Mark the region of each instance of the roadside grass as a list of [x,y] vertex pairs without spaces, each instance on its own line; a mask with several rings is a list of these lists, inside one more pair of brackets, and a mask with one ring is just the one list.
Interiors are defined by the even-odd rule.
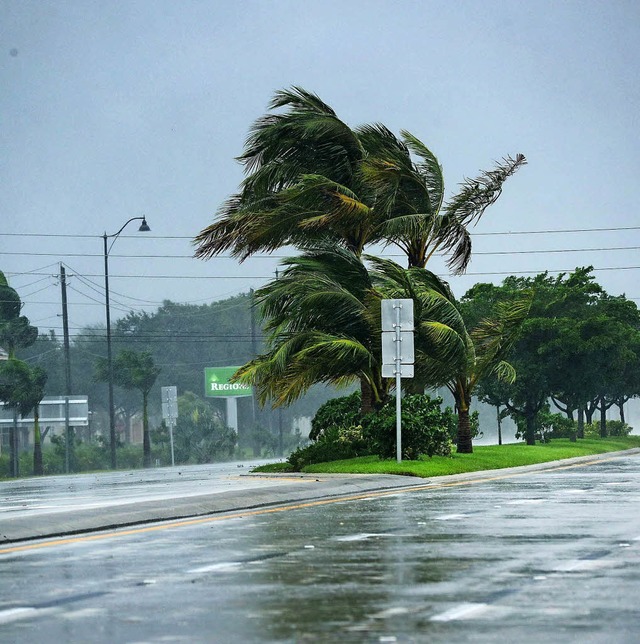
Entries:
[[[390,474],[423,477],[430,477],[543,463],[576,457],[624,450],[640,447],[640,436],[628,436],[602,439],[582,439],[574,444],[567,439],[555,439],[547,443],[528,446],[524,443],[484,446],[475,446],[472,454],[454,454],[450,457],[425,457],[417,461],[403,461],[399,464],[394,460],[381,460],[377,455],[311,465],[303,468],[302,472],[315,473]],[[252,472],[293,472],[292,467],[286,462],[256,467]]]

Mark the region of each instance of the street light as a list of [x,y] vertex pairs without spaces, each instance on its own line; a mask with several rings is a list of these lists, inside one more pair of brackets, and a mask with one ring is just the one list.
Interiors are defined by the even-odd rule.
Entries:
[[[111,468],[116,470],[116,441],[115,418],[113,383],[113,371],[111,337],[109,289],[108,256],[111,249],[117,238],[127,225],[133,221],[141,220],[142,222],[139,228],[139,232],[149,232],[150,228],[147,223],[145,216],[130,218],[115,234],[109,235],[105,232],[103,236],[104,248],[105,299],[106,313],[107,349],[108,375],[109,413],[110,431],[110,442]],[[108,247],[108,239],[112,239],[111,243]]]

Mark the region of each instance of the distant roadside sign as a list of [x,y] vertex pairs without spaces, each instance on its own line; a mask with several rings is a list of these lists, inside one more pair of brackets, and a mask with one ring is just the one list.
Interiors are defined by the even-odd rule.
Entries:
[[205,397],[218,397],[222,398],[251,396],[253,393],[253,389],[250,385],[246,385],[239,383],[230,383],[231,378],[240,367],[236,366],[223,367],[205,368]]
[[167,386],[161,388],[162,415],[163,419],[174,423],[178,416],[177,395],[177,386]]
[[[39,404],[39,422],[41,426],[65,427],[65,397],[46,396]],[[69,396],[69,424],[73,427],[89,426],[88,396]],[[0,403],[0,425],[9,426],[13,424],[13,411]],[[23,417],[19,417],[18,426],[30,425],[34,424],[34,414],[33,412]]]

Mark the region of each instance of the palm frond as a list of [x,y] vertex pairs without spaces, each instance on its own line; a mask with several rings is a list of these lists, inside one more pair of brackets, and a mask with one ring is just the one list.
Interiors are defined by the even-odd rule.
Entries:
[[434,214],[439,213],[444,197],[444,180],[442,168],[434,154],[416,137],[406,130],[400,130],[405,144],[410,151],[423,160],[416,165],[418,170],[425,180],[429,193],[432,205],[432,210]]
[[508,156],[498,163],[493,170],[483,172],[475,179],[465,179],[459,192],[446,205],[444,213],[456,218],[465,225],[469,225],[479,219],[487,208],[499,198],[505,180],[512,175],[527,162],[523,154],[517,154],[515,159]]
[[499,380],[508,384],[513,384],[516,380],[517,376],[515,368],[509,363],[503,360],[498,362],[495,366],[492,372],[497,378]]

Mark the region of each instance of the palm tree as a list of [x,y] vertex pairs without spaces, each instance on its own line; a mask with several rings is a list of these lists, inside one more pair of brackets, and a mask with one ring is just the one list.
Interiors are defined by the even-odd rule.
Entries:
[[381,377],[381,299],[407,297],[414,298],[418,332],[415,386],[421,391],[426,384],[433,386],[446,383],[465,360],[465,328],[458,311],[451,303],[453,297],[446,283],[424,268],[405,269],[390,260],[364,256],[365,260],[373,266],[370,271],[351,250],[324,244],[297,257],[287,258],[279,278],[256,292],[256,303],[265,322],[265,329],[269,335],[267,351],[240,369],[236,375],[237,379],[257,387],[260,404],[272,400],[275,406],[291,403],[315,383],[322,382],[342,387],[359,380],[364,413],[371,411],[385,402],[393,385],[392,380]]
[[468,453],[473,452],[469,413],[472,394],[481,379],[493,375],[500,381],[512,384],[516,378],[516,372],[512,365],[505,360],[518,338],[522,324],[528,315],[532,299],[528,297],[508,304],[500,303],[492,316],[484,319],[468,333],[467,360],[464,368],[447,385],[454,397],[458,414],[457,452]]
[[259,403],[264,404],[270,399],[275,406],[290,404],[312,385],[319,382],[342,386],[360,381],[363,411],[370,411],[386,399],[388,384],[381,376],[379,295],[374,292],[369,274],[360,260],[352,251],[327,244],[283,261],[284,269],[276,280],[256,292],[256,303],[265,322],[265,329],[268,334],[268,351],[240,369],[236,375],[239,380],[253,385],[257,388]]
[[[143,461],[144,467],[151,467],[151,447],[148,417],[148,396],[161,370],[155,366],[152,354],[146,351],[140,352],[128,350],[121,350],[113,361],[113,374],[115,384],[125,389],[132,390],[138,390],[142,395],[143,427]],[[101,358],[96,362],[96,379],[100,381],[106,381],[109,376],[107,359]]]
[[454,296],[447,283],[425,269],[413,268],[406,270],[391,261],[368,257],[375,268],[372,279],[374,286],[388,298],[411,298],[414,302],[416,361],[414,387],[417,391],[446,385],[454,397],[458,415],[457,451],[461,453],[472,453],[469,410],[472,394],[481,379],[494,374],[500,381],[513,382],[516,376],[515,370],[505,359],[516,341],[522,324],[529,312],[532,295],[525,296],[513,302],[498,304],[488,317],[482,318],[471,331],[466,326]]
[[272,399],[274,406],[292,403],[312,385],[320,382],[343,386],[359,381],[362,395],[362,410],[365,414],[386,401],[394,382],[381,376],[381,336],[380,305],[382,299],[409,298],[414,301],[416,363],[414,379],[410,386],[417,391],[446,385],[453,394],[458,412],[458,452],[472,452],[469,418],[471,394],[480,379],[491,372],[507,380],[515,378],[515,370],[503,359],[514,343],[521,323],[528,312],[529,300],[502,305],[493,317],[481,321],[472,331],[468,331],[449,285],[428,270],[415,267],[407,269],[390,260],[367,256],[363,258],[371,267],[370,271],[352,251],[327,245],[284,260],[285,269],[279,278],[256,292],[256,301],[269,334],[267,351],[237,371],[236,379],[256,387],[261,405]]
[[34,419],[34,441],[33,464],[34,475],[40,475],[44,474],[42,450],[42,440],[39,422],[39,406],[45,394],[45,388],[48,377],[47,371],[37,366],[30,368],[28,389],[22,393],[22,399],[20,409],[20,414],[24,416],[33,411]]
[[455,272],[464,272],[470,258],[471,240],[467,230],[500,195],[504,181],[526,162],[524,156],[507,157],[492,170],[482,173],[476,180],[465,180],[459,193],[443,206],[444,184],[441,167],[432,152],[409,132],[403,131],[401,140],[379,123],[352,129],[338,118],[335,112],[317,96],[299,87],[277,92],[270,105],[271,109],[288,108],[285,112],[265,115],[254,124],[240,160],[248,174],[239,191],[219,209],[218,220],[203,230],[195,239],[197,257],[206,258],[228,251],[242,261],[258,251],[270,252],[289,244],[305,250],[330,239],[360,257],[366,246],[377,243],[398,245],[407,255],[409,266],[423,267],[435,252],[450,253],[449,266]]

